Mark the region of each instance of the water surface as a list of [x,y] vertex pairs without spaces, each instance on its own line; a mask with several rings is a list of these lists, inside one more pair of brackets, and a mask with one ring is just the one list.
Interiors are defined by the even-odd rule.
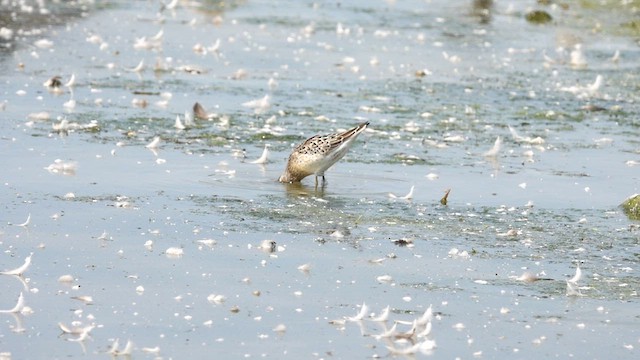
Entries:
[[[415,357],[634,358],[640,343],[638,327],[638,223],[627,219],[618,205],[638,189],[638,48],[629,25],[633,20],[631,6],[544,6],[526,2],[496,3],[484,10],[468,2],[433,1],[324,3],[268,2],[178,2],[174,9],[148,2],[88,4],[82,14],[51,8],[58,16],[38,27],[9,23],[14,32],[2,56],[2,185],[1,269],[18,268],[32,252],[32,264],[21,277],[2,275],[0,310],[11,310],[22,291],[26,308],[15,314],[1,314],[0,353],[9,358],[75,358],[108,356],[132,341],[131,356],[170,358],[225,356],[232,358],[365,358],[394,356],[387,347],[404,349],[424,339],[413,337],[407,342],[375,337],[399,321],[411,322],[432,306],[434,350],[415,353]],[[347,156],[328,172],[325,188],[315,188],[312,177],[295,186],[276,183],[292,147],[312,135],[346,129],[366,119],[372,123]],[[197,101],[214,115],[183,131],[173,126]],[[386,322],[343,320],[357,315],[363,303],[376,315],[389,305],[392,312]],[[545,25],[528,24],[523,15],[533,7],[548,11],[555,20]],[[42,84],[56,74],[64,85],[74,74],[76,83],[53,92]],[[61,334],[58,326],[94,327],[82,342],[77,334]],[[242,104],[269,95],[271,105],[258,114]],[[578,265],[583,274],[572,292],[567,286]],[[269,163],[251,164],[268,145]],[[67,171],[47,171],[58,159],[69,165]],[[485,156],[499,136],[503,144],[494,156]],[[516,280],[526,272],[542,280],[530,282]],[[145,148],[157,135],[162,141],[156,150]],[[64,119],[78,127],[55,131]],[[439,203],[446,190],[451,189],[447,205]],[[275,251],[261,245],[266,240],[275,241]],[[414,187],[412,200],[395,199],[406,194]],[[69,274],[73,282],[60,282],[58,277]],[[591,86],[600,74],[602,85]]]

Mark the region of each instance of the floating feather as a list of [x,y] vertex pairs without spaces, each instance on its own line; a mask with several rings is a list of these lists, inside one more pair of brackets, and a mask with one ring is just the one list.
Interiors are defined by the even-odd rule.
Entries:
[[8,310],[0,310],[0,313],[18,313],[22,311],[24,307],[25,303],[23,294],[21,291],[16,304],[12,309]]
[[259,158],[249,163],[256,164],[264,164],[268,162],[268,158],[269,154],[268,145],[265,145],[264,149],[260,158]]
[[[23,274],[29,267],[31,265],[31,261],[33,253],[30,253],[30,255],[26,257],[23,265],[17,268],[10,270],[2,272],[0,272],[0,274],[7,275],[15,275],[19,276]],[[19,225],[22,226],[24,225]]]

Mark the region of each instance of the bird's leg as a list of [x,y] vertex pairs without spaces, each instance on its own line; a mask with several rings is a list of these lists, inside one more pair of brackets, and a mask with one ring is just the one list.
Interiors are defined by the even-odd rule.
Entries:
[[318,185],[318,177],[316,174],[315,179],[315,189],[317,189]]

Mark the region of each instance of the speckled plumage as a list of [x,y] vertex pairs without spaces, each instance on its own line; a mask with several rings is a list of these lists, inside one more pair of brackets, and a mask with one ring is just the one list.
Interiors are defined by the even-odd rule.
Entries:
[[299,182],[304,178],[312,174],[316,176],[316,185],[318,176],[324,177],[324,172],[343,157],[349,149],[353,142],[361,132],[365,130],[370,122],[365,122],[351,129],[341,133],[325,135],[317,135],[310,138],[295,148],[289,158],[286,169],[279,179],[280,182]]

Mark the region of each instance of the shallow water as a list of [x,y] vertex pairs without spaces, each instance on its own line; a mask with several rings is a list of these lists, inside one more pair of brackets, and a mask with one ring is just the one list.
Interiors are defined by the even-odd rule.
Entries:
[[[433,305],[432,339],[438,346],[415,356],[499,358],[635,358],[640,343],[638,320],[639,224],[626,218],[618,204],[639,190],[638,48],[626,25],[633,15],[631,8],[543,7],[555,18],[552,24],[537,26],[523,20],[530,3],[495,3],[484,18],[467,2],[364,2],[332,4],[296,2],[182,3],[161,12],[157,2],[101,3],[34,31],[15,31],[12,46],[2,52],[1,135],[3,211],[0,246],[4,250],[0,270],[18,268],[32,252],[32,263],[22,276],[0,275],[0,310],[12,310],[22,290],[27,308],[15,314],[0,314],[0,353],[9,358],[72,358],[106,356],[117,340],[119,352],[130,339],[133,357],[183,358],[189,357],[364,358],[393,356],[387,346],[404,349],[413,343],[375,337],[398,321],[413,321]],[[312,177],[295,186],[276,183],[292,146],[312,135],[348,128],[366,119],[372,123],[345,158],[329,171],[325,188],[315,188]],[[176,116],[183,118],[196,101],[217,115],[183,131],[174,127]],[[386,322],[342,320],[356,315],[364,302],[376,315],[389,305],[392,312]],[[56,74],[65,83],[74,73],[76,84],[55,94],[41,84]],[[270,94],[271,106],[259,115],[241,104]],[[77,334],[61,334],[58,324],[94,327],[83,342]],[[148,49],[135,49],[136,39],[152,37],[162,31],[160,39]],[[586,64],[571,62],[572,45],[580,41]],[[52,130],[64,120],[81,125],[98,124],[87,129]],[[580,265],[583,275],[573,292],[566,284]],[[69,164],[69,171],[46,171],[58,158]],[[260,156],[266,144],[271,152],[266,165],[249,163]],[[496,156],[484,156],[499,135],[503,143]],[[538,282],[516,281],[523,273],[537,274]],[[145,148],[156,135],[162,139],[157,151]],[[604,81],[598,89],[586,89],[600,74]],[[48,49],[33,44],[42,38],[54,42]],[[275,240],[275,251],[260,246],[264,240]],[[451,189],[447,206],[439,203],[446,189]],[[184,250],[182,256],[169,256],[172,247]],[[412,200],[396,199],[407,194],[415,186]],[[47,112],[49,119],[33,119],[38,112]],[[602,111],[585,111],[587,104],[601,107]],[[72,283],[57,281],[69,273]],[[131,71],[143,59],[144,69]]]

